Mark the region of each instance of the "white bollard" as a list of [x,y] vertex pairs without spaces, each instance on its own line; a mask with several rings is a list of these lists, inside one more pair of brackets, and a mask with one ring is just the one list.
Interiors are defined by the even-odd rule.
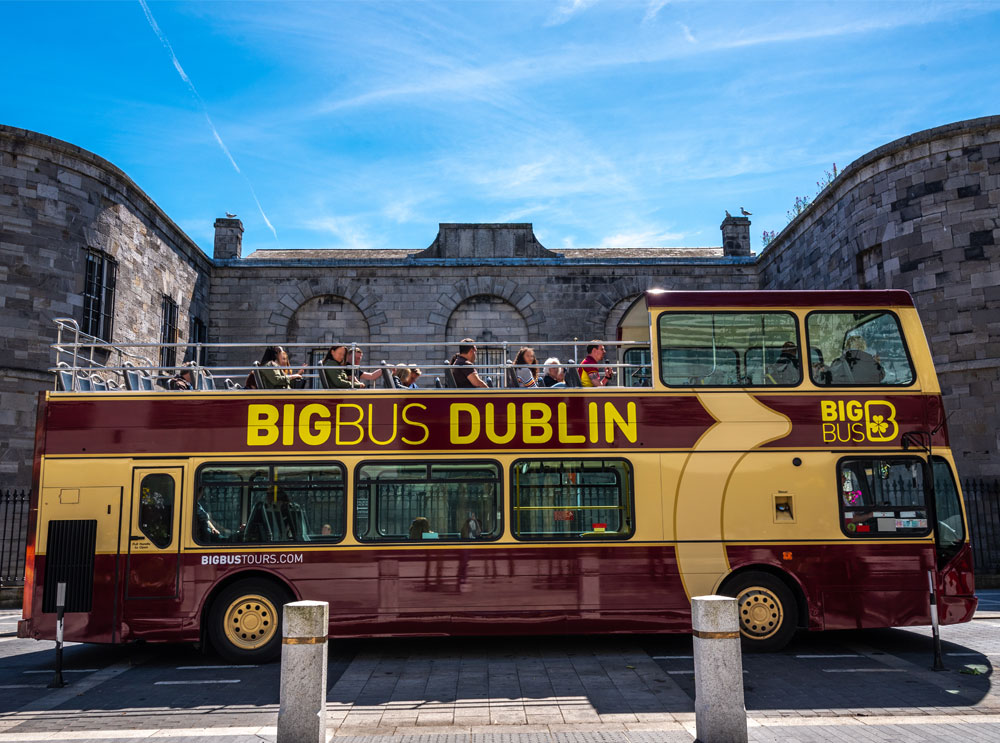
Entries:
[[744,696],[742,663],[737,604],[735,598],[713,595],[692,598],[692,625],[696,698],[695,703],[697,740],[707,743],[748,743],[748,732]]
[[326,700],[328,649],[327,640],[329,625],[329,606],[327,602],[300,601],[284,605],[283,613],[283,631],[281,657],[280,704],[277,725],[277,743],[326,743]]

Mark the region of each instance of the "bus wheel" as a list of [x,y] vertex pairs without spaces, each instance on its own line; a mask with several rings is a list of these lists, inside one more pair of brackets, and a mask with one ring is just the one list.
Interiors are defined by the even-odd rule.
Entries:
[[285,592],[272,582],[258,579],[248,579],[230,585],[219,593],[212,604],[209,620],[209,636],[216,651],[225,659],[237,663],[251,663],[266,662],[276,659],[280,653],[281,643],[281,606],[289,600]]
[[720,593],[736,598],[743,649],[752,652],[774,652],[782,649],[790,642],[798,626],[798,607],[792,592],[779,578],[764,572],[747,572],[737,576],[723,587]]

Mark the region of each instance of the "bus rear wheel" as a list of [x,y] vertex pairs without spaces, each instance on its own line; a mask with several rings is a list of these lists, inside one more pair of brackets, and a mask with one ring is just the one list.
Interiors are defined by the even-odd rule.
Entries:
[[750,652],[773,652],[783,649],[791,640],[798,626],[798,606],[792,591],[778,578],[765,572],[748,572],[739,575],[722,587],[721,594],[736,598],[743,649]]
[[282,607],[289,599],[285,591],[272,582],[259,579],[248,579],[233,584],[223,589],[216,597],[212,605],[209,618],[209,636],[216,651],[226,660],[236,663],[256,663],[272,661],[279,656],[281,645],[281,617]]

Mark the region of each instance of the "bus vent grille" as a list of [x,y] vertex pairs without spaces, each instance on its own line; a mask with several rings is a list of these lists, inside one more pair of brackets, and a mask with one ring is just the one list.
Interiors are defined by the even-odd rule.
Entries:
[[42,612],[51,613],[57,612],[57,583],[66,582],[65,612],[89,612],[92,607],[93,584],[97,526],[97,520],[54,520],[49,522],[42,608]]

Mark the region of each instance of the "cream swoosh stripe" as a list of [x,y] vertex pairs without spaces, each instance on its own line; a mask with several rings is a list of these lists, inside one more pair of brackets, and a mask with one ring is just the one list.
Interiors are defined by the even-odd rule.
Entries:
[[700,393],[697,399],[717,421],[696,443],[682,470],[675,505],[675,539],[706,540],[700,543],[678,543],[676,549],[679,570],[687,597],[711,594],[720,580],[730,569],[721,531],[721,520],[727,488],[735,467],[748,452],[770,441],[786,436],[792,429],[791,419],[763,405],[752,394]]

